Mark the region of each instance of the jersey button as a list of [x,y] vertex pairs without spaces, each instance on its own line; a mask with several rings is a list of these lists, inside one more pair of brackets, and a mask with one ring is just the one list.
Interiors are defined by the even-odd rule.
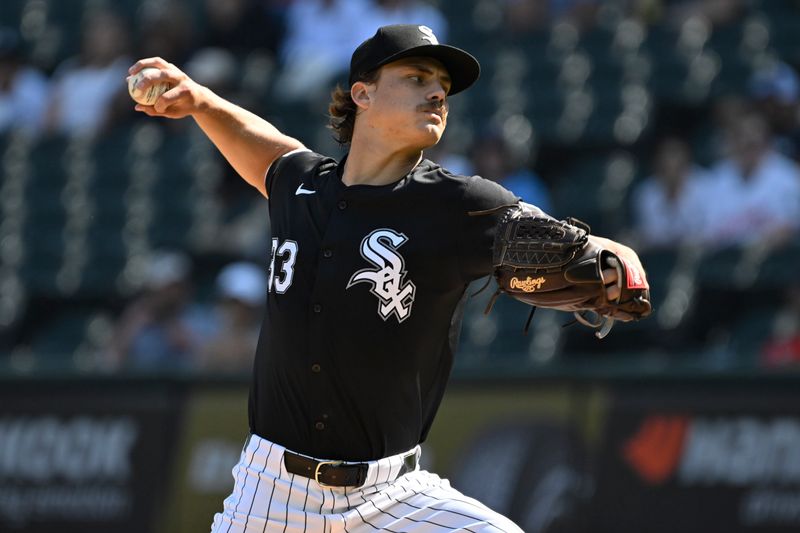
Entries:
[[319,421],[315,423],[315,429],[321,431],[325,429],[325,425],[323,422],[319,422]]
[[333,252],[329,249],[325,249],[324,251],[323,249],[323,257],[326,258],[330,258],[333,256]]
[[317,373],[319,373],[321,370],[321,365],[314,363],[316,364],[312,364],[311,368],[312,372]]
[[314,303],[313,308],[314,313],[321,313],[322,309],[322,308],[321,304],[315,304]]
[[340,210],[343,210],[347,208],[347,202],[344,200],[340,200],[337,205]]

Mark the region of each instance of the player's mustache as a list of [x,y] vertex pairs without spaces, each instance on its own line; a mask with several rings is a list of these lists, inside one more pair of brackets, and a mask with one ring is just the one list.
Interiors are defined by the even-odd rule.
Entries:
[[442,115],[446,113],[447,111],[444,101],[436,101],[434,102],[427,102],[418,106],[418,111],[423,112],[431,112],[436,113]]

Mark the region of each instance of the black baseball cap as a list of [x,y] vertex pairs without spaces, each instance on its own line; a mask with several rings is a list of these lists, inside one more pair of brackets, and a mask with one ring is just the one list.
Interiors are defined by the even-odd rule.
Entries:
[[349,81],[351,86],[365,74],[391,62],[408,57],[429,57],[439,60],[446,68],[452,81],[452,85],[448,95],[452,95],[467,89],[480,77],[480,66],[476,58],[465,51],[452,46],[440,44],[431,29],[422,25],[399,24],[380,27],[374,35],[362,43],[354,52],[351,59]]

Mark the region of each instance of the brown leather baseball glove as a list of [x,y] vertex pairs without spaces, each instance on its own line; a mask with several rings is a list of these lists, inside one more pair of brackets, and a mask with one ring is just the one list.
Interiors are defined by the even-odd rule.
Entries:
[[[499,288],[486,310],[489,312],[497,295],[505,293],[529,305],[573,312],[578,321],[597,330],[596,334],[600,339],[608,333],[616,320],[626,321],[635,320],[648,316],[652,309],[646,277],[633,262],[622,257],[589,238],[589,227],[576,219],[556,220],[529,204],[522,203],[509,209],[499,223],[495,237],[493,257],[494,275]],[[619,296],[611,301],[608,297],[610,285],[603,275],[611,269],[615,270]]]

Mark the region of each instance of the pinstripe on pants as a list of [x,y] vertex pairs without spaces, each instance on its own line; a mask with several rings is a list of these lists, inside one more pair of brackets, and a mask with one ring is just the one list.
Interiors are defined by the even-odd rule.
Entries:
[[225,500],[223,512],[215,515],[211,533],[257,533],[272,532],[295,533],[362,533],[378,531],[393,533],[440,533],[460,531],[476,533],[522,533],[521,529],[508,519],[491,510],[476,500],[465,496],[450,486],[447,480],[419,469],[397,478],[405,453],[370,462],[365,485],[357,488],[322,487],[313,480],[286,472],[283,462],[283,447],[255,435],[251,435],[233,472],[235,483],[232,494]]

